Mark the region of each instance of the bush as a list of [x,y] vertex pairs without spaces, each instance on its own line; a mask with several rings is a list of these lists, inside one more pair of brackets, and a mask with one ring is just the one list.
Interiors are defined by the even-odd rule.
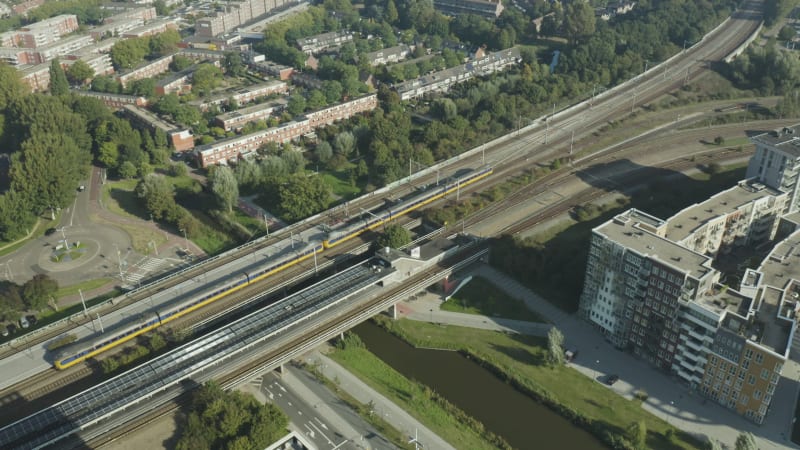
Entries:
[[60,337],[52,341],[45,345],[45,348],[49,351],[53,351],[59,348],[63,347],[76,341],[78,337],[74,334],[70,333]]

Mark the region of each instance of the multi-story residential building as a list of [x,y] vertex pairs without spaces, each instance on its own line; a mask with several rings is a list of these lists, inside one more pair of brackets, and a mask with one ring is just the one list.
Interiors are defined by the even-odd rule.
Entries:
[[756,146],[755,153],[751,160],[746,173],[746,178],[754,178],[767,186],[787,193],[790,198],[787,213],[792,213],[800,210],[800,195],[798,195],[800,172],[800,126],[785,128],[756,136],[751,139]]
[[93,42],[91,36],[75,35],[59,40],[47,45],[35,48],[0,48],[0,58],[10,64],[15,65],[32,65],[44,63],[61,56],[72,54],[89,45]]
[[51,44],[57,41],[63,36],[78,30],[79,25],[76,15],[68,14],[66,15],[60,15],[25,26],[16,31],[16,46],[22,47],[33,48]]
[[464,82],[478,76],[485,76],[495,72],[503,70],[509,66],[517,64],[522,60],[517,46],[500,51],[486,54],[481,58],[476,59],[465,64],[440,71],[395,85],[395,89],[403,100],[420,97],[428,93],[439,92],[447,92],[453,85]]
[[354,37],[353,33],[345,31],[340,31],[336,32],[329,32],[298,39],[296,43],[298,49],[309,55],[317,54],[330,49],[337,48],[345,43],[353,41]]
[[196,69],[196,65],[179,72],[175,73],[158,80],[155,87],[155,90],[158,95],[165,95],[173,93],[181,95],[191,92],[192,87],[191,78],[192,80],[192,75]]
[[152,131],[159,129],[167,135],[168,141],[174,150],[181,152],[191,150],[194,146],[194,139],[190,130],[179,127],[160,118],[154,114],[140,107],[130,104],[122,105],[123,112],[135,123]]
[[754,246],[772,240],[775,236],[779,217],[784,213],[788,203],[788,195],[757,182],[743,181],[736,186],[713,196],[704,202],[687,207],[669,219],[669,228],[666,235],[668,239],[694,251],[714,257],[721,253],[729,253],[733,248],[748,245]]
[[121,34],[121,37],[126,38],[139,38],[147,36],[150,36],[162,33],[168,30],[178,30],[178,26],[177,19],[168,17],[166,18],[160,18],[149,21],[145,24],[130,30],[126,31]]
[[325,125],[354,116],[356,114],[374,109],[378,104],[376,94],[371,94],[357,99],[307,114],[309,117],[300,118],[266,130],[222,140],[209,144],[197,147],[195,153],[198,163],[202,168],[214,164],[226,164],[230,161],[235,161],[250,154],[266,143],[271,142],[283,143],[309,135],[316,127]]
[[376,66],[396,63],[405,59],[412,53],[413,49],[407,45],[403,44],[396,46],[382,49],[374,52],[366,53],[364,56],[371,66]]
[[137,106],[144,109],[149,103],[145,97],[119,94],[113,94],[88,91],[77,89],[73,89],[72,92],[77,95],[95,98],[103,102],[107,106],[111,108],[120,109],[128,105]]
[[135,18],[144,21],[149,21],[154,19],[158,16],[155,7],[138,5],[134,3],[120,2],[113,2],[111,3],[107,3],[100,6],[101,9],[114,12],[115,14],[104,19],[104,23],[110,23],[127,19]]
[[197,20],[195,26],[195,34],[199,36],[212,37],[232,30],[277,8],[293,2],[285,0],[242,0],[228,2],[221,11],[217,11],[206,17]]
[[260,73],[277,78],[283,81],[289,80],[295,72],[294,68],[269,61],[259,61],[251,66]]
[[27,12],[40,6],[44,4],[44,0],[29,0],[13,5],[12,9],[16,14],[24,16],[28,13]]
[[433,5],[435,9],[445,14],[452,15],[471,14],[478,15],[493,19],[499,17],[504,9],[501,1],[481,0],[434,0]]
[[117,79],[121,84],[123,88],[127,87],[127,84],[133,81],[146,78],[151,78],[166,72],[169,71],[169,67],[174,58],[174,55],[168,55],[161,58],[143,64],[138,67],[124,73],[117,75]]
[[183,48],[179,50],[179,55],[195,60],[221,61],[224,60],[226,52],[217,50],[206,49],[198,48]]
[[244,105],[264,97],[275,94],[282,94],[288,92],[289,87],[288,84],[282,81],[274,80],[240,88],[230,91],[217,94],[209,98],[194,101],[190,103],[198,107],[201,111],[205,112],[213,105],[222,105],[227,103],[232,100],[239,105]]
[[111,21],[92,28],[88,31],[94,40],[100,40],[109,37],[121,36],[126,32],[133,30],[144,25],[144,20],[139,17],[126,17]]
[[287,101],[284,99],[279,99],[260,104],[215,116],[215,121],[226,131],[236,130],[237,131],[241,130],[247,123],[259,121],[281,113],[285,108]]

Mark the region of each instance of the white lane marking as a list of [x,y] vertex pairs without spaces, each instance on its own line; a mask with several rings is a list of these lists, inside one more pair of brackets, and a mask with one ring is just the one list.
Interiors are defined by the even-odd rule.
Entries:
[[307,425],[309,424],[304,424],[305,427],[308,431],[307,435],[308,434],[313,440],[315,435],[315,434],[313,430]]
[[334,445],[332,441],[325,435],[323,431],[318,428],[313,422],[310,422],[311,426],[331,445],[333,446]]
[[287,402],[288,404],[288,406],[293,406],[291,402]]
[[323,428],[327,430],[328,428],[319,418],[315,417],[315,419]]
[[278,383],[275,383],[277,387],[283,391],[283,392],[287,392],[287,391],[283,386]]

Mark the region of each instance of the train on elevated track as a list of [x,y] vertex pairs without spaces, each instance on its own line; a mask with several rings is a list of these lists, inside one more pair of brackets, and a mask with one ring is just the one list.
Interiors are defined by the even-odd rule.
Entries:
[[310,240],[295,251],[293,244],[291,251],[277,257],[268,259],[250,268],[248,272],[232,275],[226,281],[207,286],[199,292],[193,292],[185,298],[177,298],[175,303],[161,308],[161,310],[141,315],[128,324],[90,339],[84,339],[60,350],[55,358],[54,366],[59,369],[66,369],[123,344],[139,336],[204,307],[251,284],[255,283],[306,260],[323,251],[334,247],[446,196],[466,186],[489,176],[493,173],[493,167],[485,167],[447,180],[443,183],[375,213],[371,213],[329,231],[321,241]]

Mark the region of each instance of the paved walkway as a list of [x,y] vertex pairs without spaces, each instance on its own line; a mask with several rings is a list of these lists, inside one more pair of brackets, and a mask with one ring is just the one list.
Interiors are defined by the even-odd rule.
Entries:
[[[795,401],[800,385],[800,366],[790,361],[784,370],[784,378],[779,382],[770,412],[764,425],[758,426],[738,414],[700,396],[683,385],[676,379],[625,352],[618,351],[606,342],[602,334],[585,322],[557,308],[515,280],[487,265],[481,265],[470,274],[488,279],[512,297],[520,299],[532,310],[543,315],[564,333],[567,346],[578,349],[580,355],[571,363],[575,369],[600,382],[608,374],[618,374],[620,379],[611,389],[630,400],[640,388],[648,393],[649,398],[643,405],[644,409],[681,429],[694,434],[702,439],[713,438],[732,449],[739,432],[749,431],[756,437],[761,450],[800,448],[788,440]],[[438,296],[432,295],[400,305],[400,313],[412,319],[481,328],[541,335],[547,325],[442,311],[438,310]]]
[[340,365],[317,350],[304,357],[305,362],[312,364],[317,364],[319,369],[324,376],[331,380],[338,380],[338,386],[361,403],[367,404],[372,400],[375,412],[382,415],[384,419],[406,435],[412,437],[417,430],[419,441],[423,443],[426,449],[456,450],[448,443],[390,400],[370,387]]

